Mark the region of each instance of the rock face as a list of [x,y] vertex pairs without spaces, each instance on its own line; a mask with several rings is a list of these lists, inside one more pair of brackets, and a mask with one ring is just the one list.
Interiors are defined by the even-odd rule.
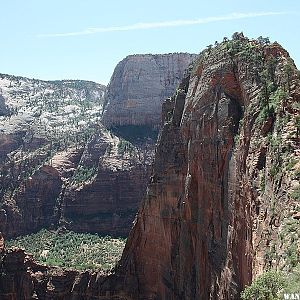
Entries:
[[[146,149],[144,144],[139,148],[120,138],[111,134],[103,128],[102,133],[90,141],[87,145],[81,157],[77,170],[65,185],[62,197],[61,216],[61,220],[60,224],[72,230],[79,232],[94,232],[118,236],[127,236],[137,211],[140,201],[143,197],[150,174],[150,168],[153,157],[153,145]],[[89,177],[80,179],[81,170],[88,170],[95,170]]]
[[62,186],[62,181],[57,170],[50,166],[45,165],[37,171],[22,184],[11,199],[3,204],[2,208],[5,212],[6,216],[5,221],[1,225],[2,232],[5,232],[6,236],[15,236],[28,233],[33,232],[45,227],[52,227],[57,223],[55,210],[56,206],[56,202]]
[[[61,208],[62,222],[67,228],[82,232],[98,232],[102,234],[127,235],[131,227],[140,202],[145,192],[150,173],[150,168],[153,157],[157,129],[161,123],[161,108],[162,102],[166,97],[171,95],[180,81],[187,66],[196,56],[191,54],[183,53],[155,55],[137,55],[129,56],[120,62],[115,69],[105,96],[105,107],[102,122],[108,128],[112,128],[115,135],[103,133],[88,144],[81,160],[81,165],[97,166],[97,172],[91,182],[79,186],[73,185],[67,186],[64,192]],[[125,153],[122,153],[122,148],[125,143]]]
[[79,232],[94,232],[119,236],[127,236],[131,227],[140,202],[144,194],[150,173],[150,168],[153,157],[153,143],[147,148],[143,145],[138,147],[110,133],[102,126],[98,126],[97,134],[91,136],[85,146],[72,147],[66,150],[59,150],[49,156],[49,149],[39,150],[37,156],[27,161],[25,156],[21,162],[7,163],[3,165],[3,173],[9,175],[2,178],[2,187],[7,187],[3,194],[0,215],[0,228],[6,238],[14,237],[23,234],[27,234],[43,228],[53,228],[60,226]]
[[[241,35],[236,35],[233,40],[227,41],[203,52],[186,75],[175,95],[163,104],[164,123],[157,146],[151,179],[144,199],[129,237],[121,260],[114,274],[107,276],[86,273],[74,275],[70,272],[53,278],[46,272],[39,272],[40,280],[32,281],[31,293],[39,293],[38,299],[48,299],[44,293],[59,291],[55,299],[158,299],[184,300],[193,299],[240,299],[239,293],[255,276],[270,267],[283,267],[286,271],[293,267],[293,257],[299,257],[299,221],[298,217],[300,188],[299,181],[300,154],[299,125],[300,82],[296,68],[286,51],[278,43],[270,44],[263,41],[248,40]],[[26,299],[27,288],[15,279],[16,284],[10,290],[0,291],[2,298],[19,293]],[[1,274],[7,274],[8,264],[2,264]],[[62,289],[61,281],[67,282]],[[19,272],[14,269],[8,274]]]
[[[98,294],[98,284],[106,280],[105,274],[92,274],[88,272],[80,273],[76,271],[67,271],[36,264],[30,255],[26,255],[22,249],[13,249],[1,252],[0,248],[0,296],[1,300],[22,299],[26,300],[39,299],[47,300],[90,299],[110,299],[105,297],[100,298],[92,296]],[[121,300],[125,298],[117,297],[113,299]]]
[[76,80],[54,81],[44,81],[8,75],[0,74],[0,89],[2,95],[0,99],[0,112],[4,108],[11,113],[0,116],[0,206],[1,210],[0,217],[0,229],[6,238],[29,233],[44,227],[56,226],[60,217],[59,211],[61,191],[64,185],[63,179],[71,176],[79,161],[74,164],[72,171],[66,167],[65,171],[52,167],[52,159],[55,154],[74,147],[78,149],[77,156],[84,148],[87,141],[96,131],[95,124],[100,121],[105,86],[92,82]]
[[108,128],[123,125],[147,125],[157,127],[161,125],[161,117],[160,117],[162,101],[167,97],[171,96],[182,78],[184,72],[187,67],[196,57],[196,55],[185,53],[171,53],[173,54],[153,55],[149,54],[145,55],[131,55],[122,60],[115,69],[110,81],[105,98],[105,106],[103,116],[103,122]]
[[[15,76],[0,73],[0,133],[7,134],[27,131],[27,140],[38,138],[50,139],[54,142],[59,136],[61,141],[66,139],[66,132],[75,134],[81,131],[87,127],[94,124],[100,120],[106,86],[94,82],[79,80],[46,81]],[[3,113],[4,108],[11,113]]]
[[119,274],[123,277],[125,290],[130,299],[239,299],[239,294],[245,285],[251,282],[252,277],[271,266],[293,267],[285,255],[277,256],[276,253],[287,253],[291,247],[296,247],[295,255],[299,257],[299,242],[289,241],[284,246],[280,241],[288,222],[299,208],[299,178],[288,166],[292,159],[294,164],[299,163],[299,115],[300,83],[295,66],[284,49],[277,44],[263,45],[240,36],[232,41],[224,42],[200,55],[191,72],[182,83],[175,96],[164,105],[165,123],[159,138],[151,179],[145,199],[137,217],[135,226],[131,232],[120,265]]

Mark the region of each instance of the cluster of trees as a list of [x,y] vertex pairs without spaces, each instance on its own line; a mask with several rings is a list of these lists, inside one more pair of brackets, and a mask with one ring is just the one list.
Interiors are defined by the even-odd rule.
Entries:
[[123,139],[120,139],[119,143],[118,144],[118,153],[124,155],[122,154],[129,153],[131,155],[135,150],[135,148],[130,142]]
[[72,182],[76,184],[78,184],[91,180],[97,173],[97,168],[95,167],[91,167],[79,166],[76,170],[72,178]]
[[286,274],[279,271],[273,270],[267,271],[260,276],[249,286],[241,293],[241,299],[246,300],[278,300],[285,299],[285,295],[289,295],[290,298],[286,299],[299,299],[293,296],[300,293],[299,287],[300,279],[300,265],[291,272],[292,273]]
[[81,234],[70,231],[49,231],[44,229],[36,233],[14,239],[6,242],[6,247],[10,247],[14,246],[22,248],[28,253],[31,253],[38,262],[52,266],[58,266],[66,268],[81,270],[100,270],[107,271],[112,270],[115,266],[116,262],[120,259],[126,240],[122,238],[113,238],[109,236],[102,237],[95,234]]

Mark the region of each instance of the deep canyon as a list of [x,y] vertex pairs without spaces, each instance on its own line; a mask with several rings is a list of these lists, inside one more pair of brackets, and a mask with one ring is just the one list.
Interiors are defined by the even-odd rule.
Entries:
[[[267,39],[251,40],[236,32],[231,40],[226,39],[202,51],[198,56],[189,54],[143,55],[129,56],[119,63],[107,88],[93,83],[55,83],[50,99],[45,93],[53,83],[40,81],[34,82],[4,75],[0,100],[0,111],[3,126],[0,137],[1,195],[0,230],[5,239],[45,227],[52,228],[59,226],[77,231],[129,236],[121,259],[111,274],[64,270],[38,264],[21,249],[6,249],[1,238],[0,299],[104,299],[108,300],[151,299],[202,299],[240,299],[240,291],[266,269],[275,268],[288,272],[294,267],[295,261],[290,254],[292,248],[298,264],[300,255],[300,187],[299,183],[300,155],[300,85],[299,72],[286,50],[277,43],[270,43]],[[52,107],[57,98],[63,98],[64,111],[70,109],[68,134],[81,138],[61,141],[66,124],[52,118],[51,112],[58,109]],[[15,101],[35,101],[35,106],[48,107],[48,112],[18,110],[18,105],[6,105],[7,94]],[[86,98],[93,99],[88,107],[81,105]],[[84,123],[88,115],[96,119],[89,124]],[[74,118],[79,109],[81,120]],[[77,103],[69,103],[76,95]],[[73,126],[74,122],[82,122],[80,126]]]

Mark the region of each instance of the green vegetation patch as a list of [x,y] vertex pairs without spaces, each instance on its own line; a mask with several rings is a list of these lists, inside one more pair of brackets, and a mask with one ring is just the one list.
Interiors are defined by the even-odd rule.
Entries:
[[[299,266],[287,274],[273,270],[266,271],[255,280],[253,281],[251,285],[246,287],[244,291],[241,294],[241,299],[246,300],[255,300],[253,299],[262,300],[274,300],[285,299],[284,294],[290,295],[294,293],[299,293],[300,271]],[[288,298],[291,299],[297,299],[295,298]]]
[[300,201],[300,185],[297,185],[293,190],[291,193],[291,197],[295,200]]
[[77,233],[70,231],[51,231],[43,229],[36,233],[6,241],[6,246],[11,247],[13,246],[23,248],[27,253],[31,253],[37,262],[51,266],[56,266],[78,270],[111,271],[114,267],[116,263],[120,258],[125,245],[126,239],[122,238],[113,238],[109,236],[102,237],[95,234]]
[[246,287],[241,295],[241,299],[246,300],[260,299],[261,300],[271,300],[280,299],[279,294],[283,289],[286,285],[284,276],[280,273],[272,270],[264,273],[255,280],[250,286]]
[[97,168],[95,167],[90,167],[90,168],[82,166],[79,166],[75,172],[73,176],[72,181],[73,183],[78,184],[88,181],[92,180],[97,174]]
[[133,145],[129,142],[125,140],[121,139],[120,140],[118,144],[118,154],[122,154],[122,155],[126,153],[126,152],[130,154],[132,154],[133,153],[135,149]]

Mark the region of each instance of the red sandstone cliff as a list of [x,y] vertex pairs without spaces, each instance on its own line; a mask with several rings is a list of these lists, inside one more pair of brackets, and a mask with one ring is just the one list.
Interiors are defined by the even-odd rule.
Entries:
[[[239,35],[235,40],[223,43],[202,53],[196,62],[189,78],[185,79],[172,99],[166,103],[165,122],[159,140],[151,179],[146,197],[137,217],[135,226],[131,232],[120,265],[120,273],[124,276],[125,288],[132,299],[238,299],[240,290],[250,282],[253,276],[270,266],[289,265],[287,257],[275,253],[285,253],[293,241],[283,245],[280,237],[284,232],[287,221],[292,219],[299,206],[295,191],[299,190],[299,179],[287,165],[292,160],[299,163],[299,101],[300,83],[295,66],[284,49],[279,44],[265,45],[250,41]],[[267,255],[275,247],[274,256]]]

